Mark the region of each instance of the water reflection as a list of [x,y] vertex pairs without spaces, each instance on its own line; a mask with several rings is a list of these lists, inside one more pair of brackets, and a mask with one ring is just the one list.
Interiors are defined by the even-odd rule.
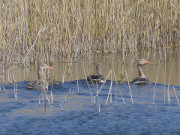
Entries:
[[[150,81],[155,83],[157,80],[157,83],[165,84],[180,85],[180,55],[178,51],[173,53],[142,53],[137,56],[130,55],[122,56],[121,54],[113,53],[115,54],[99,55],[98,53],[94,53],[90,58],[69,59],[65,59],[58,61],[52,65],[54,69],[53,72],[49,72],[50,76],[52,76],[58,81],[64,82],[65,81],[70,81],[74,80],[85,79],[87,75],[95,73],[95,65],[101,62],[103,65],[102,74],[104,75],[105,79],[112,68],[115,73],[117,79],[109,77],[108,79],[127,81],[127,76],[126,78],[125,72],[127,72],[129,81],[131,81],[134,77],[138,76],[137,65],[137,60],[141,58],[145,58],[153,64],[143,67],[143,70],[146,76]],[[31,65],[31,67],[22,66],[18,65],[13,65],[7,69],[6,68],[4,74],[2,70],[0,71],[1,77],[1,83],[7,83],[15,81],[33,80],[37,80],[37,66]]]

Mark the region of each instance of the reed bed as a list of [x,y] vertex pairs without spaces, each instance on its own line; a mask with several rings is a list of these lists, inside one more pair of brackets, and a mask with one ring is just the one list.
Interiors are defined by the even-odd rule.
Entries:
[[0,32],[1,38],[0,42],[1,58],[6,64],[17,62],[26,65],[40,61],[51,62],[62,57],[69,57],[86,56],[91,55],[91,52],[95,51],[103,54],[107,52],[121,52],[122,54],[131,53],[137,53],[140,51],[149,50],[160,50],[163,48],[175,48],[179,47],[179,29],[180,15],[179,13],[180,1],[174,0],[160,0],[156,1],[148,0],[129,1],[125,0],[61,0],[33,0],[29,1],[25,0],[1,0],[0,5],[1,20],[0,23]]

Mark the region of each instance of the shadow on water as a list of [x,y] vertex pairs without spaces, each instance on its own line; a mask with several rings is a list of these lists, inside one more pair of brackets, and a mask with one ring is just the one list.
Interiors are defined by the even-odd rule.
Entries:
[[[132,84],[131,85],[132,98],[131,99],[130,90],[127,84],[118,84],[118,88],[114,81],[110,92],[111,81],[107,81],[100,90],[102,84],[96,85],[91,84],[87,85],[86,80],[78,80],[79,87],[77,81],[68,81],[63,84],[60,81],[58,86],[49,86],[49,91],[53,90],[53,104],[47,104],[45,112],[43,104],[39,105],[38,98],[38,91],[25,89],[27,82],[18,82],[17,85],[18,90],[17,93],[17,101],[14,96],[14,84],[2,84],[0,89],[4,88],[6,90],[0,92],[0,110],[1,124],[0,128],[1,134],[74,134],[132,134],[178,134],[180,123],[179,117],[180,109],[178,103],[178,98],[180,95],[180,86],[156,84],[153,83],[149,85],[139,86]],[[170,100],[168,104],[168,88],[169,90],[169,98]],[[131,103],[133,98],[134,105]],[[47,96],[51,96],[49,92]],[[78,87],[80,92],[78,94]],[[107,100],[109,92],[109,99]],[[154,98],[154,104],[152,103]]]

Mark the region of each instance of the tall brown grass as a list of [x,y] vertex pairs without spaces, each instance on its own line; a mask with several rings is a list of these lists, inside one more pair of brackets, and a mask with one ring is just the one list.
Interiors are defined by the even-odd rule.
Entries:
[[110,52],[135,53],[146,50],[157,50],[168,47],[179,47],[180,13],[180,1],[176,0],[117,0],[12,0],[1,0],[0,5],[1,6],[0,11],[1,16],[0,27],[1,40],[0,41],[0,48],[3,53],[3,60],[9,62],[17,62],[27,64],[40,60],[45,61],[52,61],[60,57],[85,56],[91,54],[92,51],[99,51],[102,53]]

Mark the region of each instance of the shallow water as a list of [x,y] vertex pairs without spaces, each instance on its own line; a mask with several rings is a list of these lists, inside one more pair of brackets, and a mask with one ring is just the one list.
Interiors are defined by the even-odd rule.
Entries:
[[[25,89],[27,82],[18,82],[17,85],[18,89],[17,96],[17,101],[14,96],[14,84],[5,84],[0,86],[5,88],[6,92],[1,91],[0,96],[0,118],[0,128],[1,134],[53,134],[179,134],[180,119],[179,118],[180,109],[178,102],[174,93],[173,86],[169,86],[170,92],[170,105],[168,102],[167,91],[168,87],[158,83],[155,90],[155,84],[153,84],[142,86],[138,86],[131,84],[132,100],[131,99],[130,90],[127,84],[118,84],[118,88],[113,81],[112,84],[112,104],[110,103],[111,97],[108,101],[106,106],[106,102],[108,95],[111,81],[107,81],[95,99],[95,103],[93,100],[96,95],[96,90],[99,90],[101,85],[95,86],[89,83],[89,89],[85,80],[79,80],[79,95],[78,92],[77,81],[70,81],[63,84],[60,82],[60,86],[49,87],[49,91],[53,90],[53,104],[47,104],[45,108],[42,102],[39,106],[38,95],[38,91]],[[180,86],[174,86],[178,97],[180,96]],[[153,100],[154,90],[155,92],[155,103],[153,106]],[[51,96],[49,92],[47,96]],[[133,99],[134,105],[131,103]],[[100,108],[100,114],[99,111],[99,106]]]
[[[180,55],[179,51],[171,53],[145,53],[141,54],[137,57],[132,55],[128,55],[123,57],[122,55],[117,53],[113,54],[103,55],[103,56],[95,53],[92,57],[85,57],[78,59],[61,59],[49,65],[51,65],[54,69],[51,71],[49,71],[49,76],[53,76],[54,79],[61,82],[66,81],[71,81],[76,80],[85,79],[87,75],[91,74],[95,74],[95,68],[96,64],[101,62],[103,66],[102,73],[106,79],[107,76],[112,68],[116,76],[111,77],[110,75],[108,78],[110,80],[115,80],[130,81],[134,79],[134,78],[138,76],[137,67],[137,59],[144,58],[152,63],[149,65],[143,66],[144,73],[149,80],[153,83],[167,84],[176,85],[180,85]],[[30,67],[21,65],[15,65],[15,64],[4,69],[4,74],[2,71],[2,64],[0,64],[1,69],[0,72],[0,83],[7,83],[15,81],[22,81],[37,80],[37,71],[38,65],[30,65]],[[125,72],[127,72],[128,78],[127,77]]]
[[[143,67],[146,77],[152,82],[150,85],[138,86],[130,83],[130,89],[127,83],[123,83],[116,85],[114,81],[129,81],[137,76],[136,60],[131,56],[126,56],[123,61],[121,55],[113,55],[103,56],[95,55],[90,58],[83,58],[80,60],[73,59],[73,61],[63,60],[51,65],[55,69],[49,72],[49,76],[54,76],[55,79],[58,80],[60,85],[56,86],[49,86],[49,91],[47,94],[50,100],[51,98],[51,91],[54,99],[49,101],[52,103],[43,104],[43,100],[39,105],[39,91],[31,90],[26,89],[27,80],[37,80],[37,66],[26,67],[17,65],[7,68],[4,74],[1,73],[0,96],[0,131],[2,135],[9,134],[47,134],[45,135],[54,134],[133,134],[179,134],[180,121],[179,117],[180,111],[179,101],[180,93],[180,56],[178,52],[173,55],[169,54],[160,61],[160,54],[149,54],[141,54],[140,58],[144,58],[150,61],[153,64]],[[101,89],[102,84],[97,85],[87,84],[85,78],[89,74],[95,73],[95,64],[102,61],[103,65],[103,71],[102,73],[106,78],[111,70],[113,74],[108,77],[108,80]],[[14,91],[15,84],[8,84],[14,81],[18,81],[17,86],[17,98],[15,97],[16,91]],[[112,82],[112,87],[109,98],[108,97],[109,90]],[[127,71],[127,77],[125,74]]]

